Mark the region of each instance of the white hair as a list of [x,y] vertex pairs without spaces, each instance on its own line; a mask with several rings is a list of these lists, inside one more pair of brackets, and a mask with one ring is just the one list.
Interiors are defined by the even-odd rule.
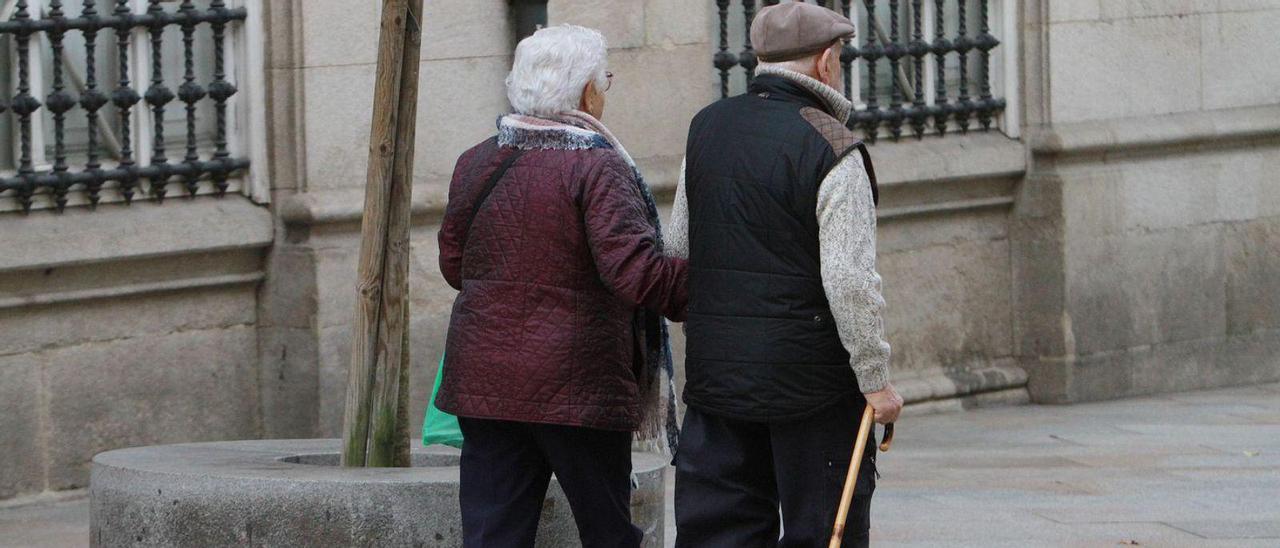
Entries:
[[803,58],[779,62],[758,62],[758,68],[778,68],[811,76],[816,77],[814,73],[814,66],[818,56],[808,56]]
[[547,116],[579,108],[584,87],[593,80],[601,92],[606,87],[607,44],[602,34],[590,28],[565,24],[542,29],[520,41],[516,48],[512,69],[506,80],[508,100],[515,112],[534,116]]

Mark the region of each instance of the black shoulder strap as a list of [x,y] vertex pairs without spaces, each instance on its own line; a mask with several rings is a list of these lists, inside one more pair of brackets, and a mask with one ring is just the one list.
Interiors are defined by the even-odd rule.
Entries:
[[874,168],[868,149],[864,141],[858,140],[850,146],[840,153],[832,167],[839,164],[844,158],[855,151],[859,153],[863,161],[864,169],[868,175],[872,193],[874,205],[878,206],[879,196],[879,190]]
[[503,176],[515,162],[525,151],[522,149],[517,148],[515,152],[508,156],[502,163],[490,176],[473,204],[472,210],[465,226],[462,242],[462,249],[465,250],[466,244],[469,239],[472,225],[478,213],[487,200],[489,196]]
[[859,141],[856,146],[862,158],[865,170],[867,172],[873,195],[873,203],[878,207],[879,195],[879,190],[874,168],[867,147],[863,142]]

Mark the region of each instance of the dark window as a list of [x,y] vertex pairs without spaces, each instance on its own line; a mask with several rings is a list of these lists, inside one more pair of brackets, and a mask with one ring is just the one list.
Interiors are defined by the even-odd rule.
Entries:
[[516,42],[532,34],[538,29],[547,25],[547,0],[510,0],[512,7],[512,19],[514,23],[515,36]]

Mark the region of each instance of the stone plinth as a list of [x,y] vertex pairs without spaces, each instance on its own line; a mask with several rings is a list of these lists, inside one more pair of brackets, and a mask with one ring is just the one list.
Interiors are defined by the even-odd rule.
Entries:
[[[134,448],[101,453],[94,458],[90,485],[92,546],[160,545],[165,546],[418,546],[447,547],[461,546],[458,495],[458,452],[450,449],[415,450],[413,469],[340,468],[338,464],[339,439],[218,442]],[[633,458],[637,488],[633,491],[632,518],[646,533],[645,546],[662,547],[665,458],[652,454],[635,454]],[[558,547],[580,545],[568,502],[554,479],[543,509],[537,546]]]

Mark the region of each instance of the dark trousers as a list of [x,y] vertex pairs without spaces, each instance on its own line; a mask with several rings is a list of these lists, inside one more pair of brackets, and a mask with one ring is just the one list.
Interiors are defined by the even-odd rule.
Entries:
[[[860,395],[848,398],[810,417],[786,423],[763,423],[728,419],[689,408],[685,416],[676,463],[675,510],[678,548],[825,547],[829,542],[864,403]],[[870,523],[870,502],[875,483],[873,432],[860,471],[842,545],[848,547],[867,546]]]
[[639,547],[643,533],[630,522],[631,468],[631,433],[572,427],[464,418],[458,418],[464,439],[460,465],[460,496],[464,543],[466,548],[512,548],[533,546],[550,477],[554,473],[567,497],[584,547]]

